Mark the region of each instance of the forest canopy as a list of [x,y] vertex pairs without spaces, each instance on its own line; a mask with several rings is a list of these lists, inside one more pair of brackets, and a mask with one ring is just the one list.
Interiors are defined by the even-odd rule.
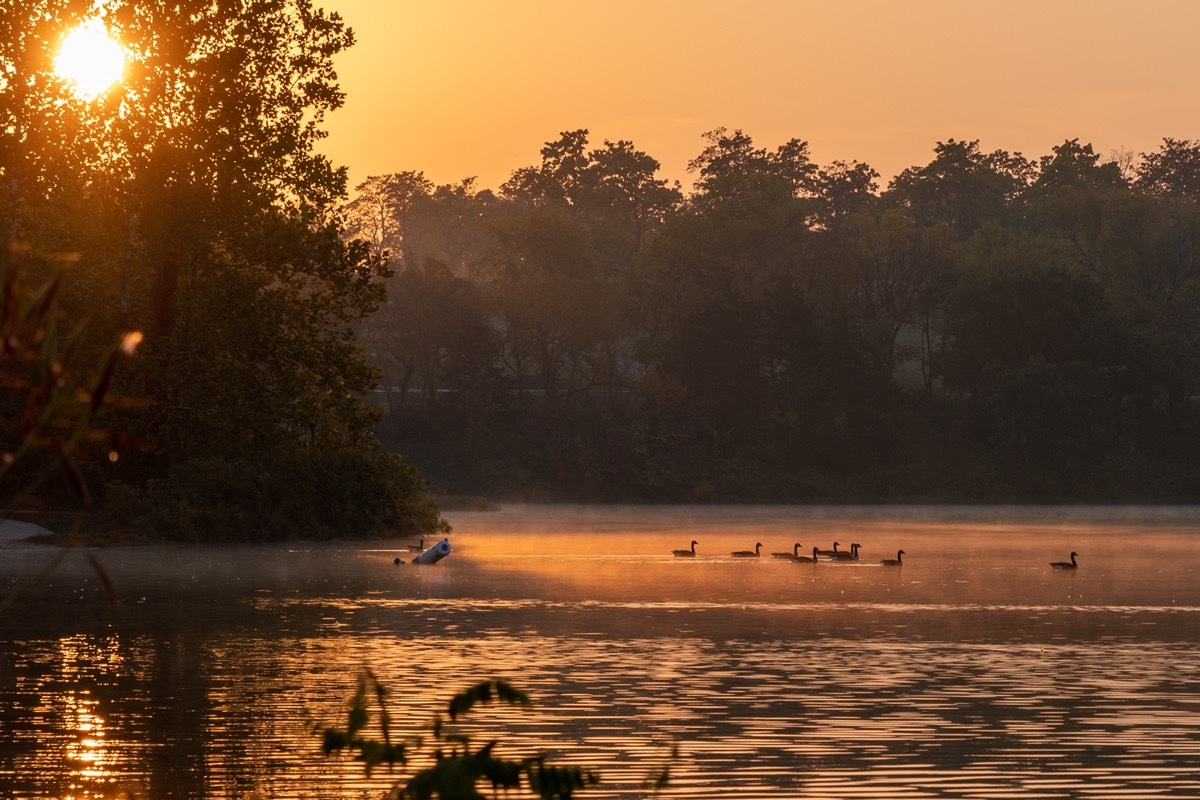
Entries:
[[1156,152],[1105,157],[1073,138],[1036,159],[956,138],[936,143],[930,163],[905,169],[886,184],[866,162],[816,164],[799,138],[766,149],[741,130],[718,129],[703,135],[689,192],[659,176],[659,162],[627,140],[593,145],[582,128],[545,144],[540,164],[519,168],[495,193],[470,180],[436,186],[417,170],[369,177],[346,208],[348,231],[393,265],[386,302],[359,325],[371,361],[382,371],[380,438],[410,456],[443,490],[527,499],[658,501],[1061,501],[1195,500],[1200,494],[1196,459],[1200,354],[1200,142],[1166,138]]

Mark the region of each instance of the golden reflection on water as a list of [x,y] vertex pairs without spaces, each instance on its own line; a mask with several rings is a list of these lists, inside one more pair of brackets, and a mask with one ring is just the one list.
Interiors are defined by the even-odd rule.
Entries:
[[34,687],[36,714],[57,720],[60,735],[57,747],[36,752],[35,760],[43,769],[51,768],[60,774],[62,790],[59,796],[72,800],[113,797],[124,792],[126,774],[119,756],[121,745],[110,740],[110,725],[105,717],[102,699],[94,689],[99,676],[121,670],[124,662],[120,642],[114,637],[95,638],[83,635],[71,635],[50,643],[42,667],[55,677],[51,689]]
[[[102,552],[113,578],[140,600],[118,608],[59,598],[87,591],[88,569],[67,570],[43,599],[47,620],[6,631],[0,660],[0,719],[0,782],[22,797],[153,796],[204,798],[376,797],[396,778],[366,777],[357,763],[321,758],[313,724],[340,724],[358,670],[368,665],[389,688],[396,736],[419,735],[450,695],[478,678],[505,677],[533,695],[534,712],[487,708],[458,727],[477,741],[499,736],[508,756],[545,752],[556,762],[599,767],[606,785],[585,797],[628,798],[674,742],[681,748],[665,798],[1198,797],[1200,788],[1200,598],[1196,590],[1197,530],[1189,520],[1111,521],[837,518],[749,509],[657,514],[640,508],[591,513],[573,529],[569,508],[455,519],[454,554],[436,567],[393,566],[394,549],[376,544],[273,548]],[[734,560],[727,553],[763,540],[765,553],[811,541],[824,547],[835,541],[863,541],[866,557],[857,564],[796,564],[772,559]],[[1047,565],[1073,549],[1082,553],[1077,573],[1055,573]],[[669,555],[694,537],[702,543],[694,560]],[[903,569],[877,566],[901,547],[908,553]]]

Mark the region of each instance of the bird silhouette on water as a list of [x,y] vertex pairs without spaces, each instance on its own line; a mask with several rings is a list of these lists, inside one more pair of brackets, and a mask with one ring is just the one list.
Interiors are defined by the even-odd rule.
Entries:
[[679,557],[695,557],[696,555],[695,548],[698,543],[696,540],[692,540],[690,544],[690,549],[676,549],[672,551],[674,556]]
[[1078,553],[1073,551],[1070,554],[1070,561],[1051,562],[1050,564],[1055,570],[1076,569],[1078,566],[1076,559]]

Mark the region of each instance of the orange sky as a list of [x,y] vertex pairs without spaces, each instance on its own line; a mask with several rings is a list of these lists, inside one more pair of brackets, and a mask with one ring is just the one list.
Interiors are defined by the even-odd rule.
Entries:
[[689,184],[686,164],[702,150],[702,133],[717,127],[745,130],[759,147],[771,149],[793,137],[808,141],[816,163],[855,159],[869,163],[887,179],[907,166],[928,164],[937,141],[978,138],[985,150],[1004,149],[1037,158],[1070,137],[1092,143],[1101,154],[1155,151],[1163,138],[1200,139],[1200,1],[1184,0],[736,0],[325,0],[355,29],[359,44],[336,62],[348,103],[328,119],[324,153],[350,169],[352,186],[369,175],[414,170],[441,184],[476,175],[480,188],[496,188],[516,169],[540,162],[540,146],[567,130],[588,128],[592,145],[625,138],[661,162],[664,177]]

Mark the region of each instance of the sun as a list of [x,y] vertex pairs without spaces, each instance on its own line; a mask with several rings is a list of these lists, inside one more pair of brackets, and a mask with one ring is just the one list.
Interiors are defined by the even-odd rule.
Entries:
[[73,83],[75,92],[85,100],[90,100],[101,94],[122,78],[125,62],[125,54],[119,43],[110,37],[101,20],[92,19],[75,28],[64,39],[54,65],[56,76]]

